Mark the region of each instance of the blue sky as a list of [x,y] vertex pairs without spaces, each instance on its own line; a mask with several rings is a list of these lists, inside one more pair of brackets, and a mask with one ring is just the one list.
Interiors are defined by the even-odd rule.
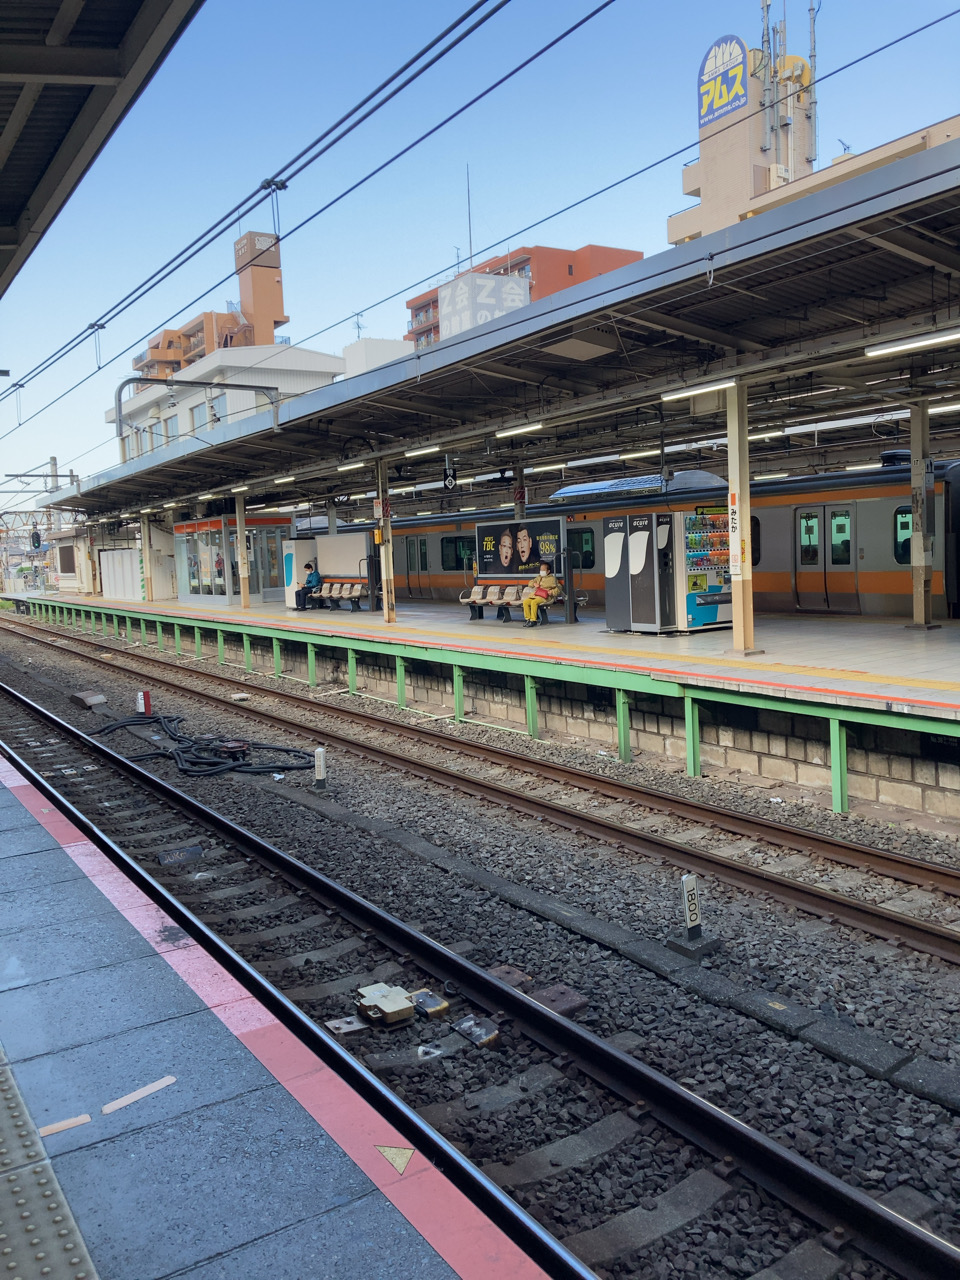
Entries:
[[[60,345],[270,174],[466,7],[466,0],[435,0],[418,6],[389,0],[357,0],[349,5],[311,0],[208,0],[0,304],[0,364],[17,376]],[[465,167],[471,165],[474,249],[484,248],[567,203],[697,139],[695,81],[701,57],[715,38],[730,32],[759,45],[759,0],[686,0],[682,5],[621,0],[495,94],[282,245],[285,295],[291,341],[361,311],[364,336],[401,337],[407,320],[402,298],[377,308],[376,300],[448,267],[467,246]],[[589,0],[513,0],[489,24],[300,178],[280,198],[281,233],[593,8]],[[840,152],[840,137],[858,152],[960,111],[955,67],[960,28],[958,17],[821,85],[820,96],[821,164]],[[511,242],[574,246],[594,242],[658,253],[666,250],[666,216],[690,203],[681,194],[680,170],[694,151]],[[117,381],[130,372],[129,354],[2,442],[4,471],[28,470],[53,452],[62,464],[100,445],[73,464],[82,475],[113,465],[117,450],[103,417]],[[949,0],[823,0],[818,22],[820,75],[950,9]],[[103,333],[100,347],[105,360],[179,311],[182,321],[237,294],[233,282],[189,304],[230,270],[237,226]],[[96,367],[92,342],[22,391],[23,418]],[[807,0],[785,0],[790,51],[807,53]],[[336,353],[357,334],[348,320],[308,345]],[[0,405],[0,434],[18,423],[14,397]],[[271,229],[266,205],[241,230]]]

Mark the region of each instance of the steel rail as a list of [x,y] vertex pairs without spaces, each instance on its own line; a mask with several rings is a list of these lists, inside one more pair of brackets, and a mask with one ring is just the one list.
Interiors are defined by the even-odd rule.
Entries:
[[[559,785],[588,790],[610,799],[634,804],[686,820],[702,823],[739,835],[768,842],[893,879],[960,897],[960,869],[852,842],[755,815],[706,804],[657,789],[612,779],[573,766],[559,764],[491,745],[479,744],[419,725],[410,725],[355,708],[324,702],[284,689],[269,689],[227,674],[192,670],[188,673],[210,682],[275,699],[306,712],[326,714],[376,730],[419,741],[505,768],[522,770]],[[161,686],[181,694],[188,694],[285,730],[292,728],[324,736],[327,732],[267,711],[244,707],[203,690],[191,688],[167,677],[150,675]],[[4,618],[0,627],[14,634],[29,634],[39,643],[63,652],[64,641],[48,628],[34,624],[12,625]],[[128,655],[153,667],[171,669],[172,663],[143,651]],[[93,654],[72,655],[116,671],[116,663]],[[70,637],[70,642],[104,651],[104,644],[81,637]]]
[[[557,1014],[338,883],[311,868],[106,747],[15,690],[0,684],[1,692],[141,786],[248,851],[295,886],[372,931],[389,946],[441,980],[454,983],[471,1001],[514,1021],[537,1043],[576,1062],[591,1078],[645,1109],[655,1118],[827,1229],[834,1246],[849,1243],[907,1280],[928,1280],[960,1272],[960,1250],[939,1236],[889,1210],[867,1195],[693,1093],[662,1073],[615,1048],[579,1024]],[[285,1024],[370,1100],[376,1099],[399,1129],[435,1155],[435,1162],[458,1186],[475,1188],[479,1204],[505,1231],[516,1230],[541,1254],[563,1250],[567,1270],[553,1274],[589,1277],[591,1273],[406,1106],[196,918],[5,744],[0,742],[1,752],[159,905],[207,949]]]
[[[125,852],[35,770],[7,743],[0,739],[0,753],[139,888],[321,1060],[352,1087],[422,1153],[549,1275],[559,1280],[594,1280],[596,1275],[510,1197],[331,1036],[304,1013]],[[83,745],[169,804],[190,815],[267,866],[277,870],[324,906],[335,902],[334,883],[125,759],[12,690],[0,685],[0,689],[60,731],[82,741]]]
[[[383,745],[371,745],[329,729],[315,729],[271,712],[245,708],[214,695],[157,677],[156,682],[180,694],[185,693],[288,732],[311,733],[320,741],[473,796],[553,823],[575,833],[589,835],[621,849],[708,876],[747,892],[764,893],[799,909],[879,937],[889,942],[901,942],[951,963],[960,964],[960,931],[801,881],[700,849],[547,799],[525,795],[491,780],[479,779],[447,767],[411,758],[409,754]],[[846,861],[862,870],[883,874],[889,862],[915,864],[909,876],[902,870],[897,878],[937,889],[950,884],[949,892],[960,893],[960,871],[855,844],[851,846],[795,828],[786,828],[790,838],[787,847],[798,847],[793,841],[837,846]],[[543,765],[527,756],[469,744],[479,758],[525,766],[525,770],[587,789],[594,789],[595,775],[563,766]],[[266,696],[297,700],[304,710],[327,710],[327,705],[299,695],[256,688]],[[612,783],[618,797],[645,805],[647,793],[628,784]],[[350,717],[372,722],[367,727],[394,727],[394,721],[351,710]],[[462,740],[428,730],[436,744],[459,752]],[[746,835],[754,818],[725,811],[730,819],[743,824]],[[698,822],[712,822],[714,810],[698,806]],[[421,738],[420,728],[401,726],[403,737]],[[203,674],[204,678],[234,683],[234,677]],[[666,802],[674,801],[668,793],[655,793]],[[248,693],[253,687],[235,680]],[[115,665],[105,660],[102,665],[115,670]]]

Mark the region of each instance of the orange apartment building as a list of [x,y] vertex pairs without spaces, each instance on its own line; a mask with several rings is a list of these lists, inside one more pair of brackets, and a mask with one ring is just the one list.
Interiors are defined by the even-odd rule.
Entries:
[[[590,244],[575,250],[539,246],[523,247],[504,255],[488,259],[468,269],[475,273],[520,276],[529,282],[531,302],[643,258],[641,252]],[[440,333],[438,296],[439,286],[406,301],[410,316],[405,337],[419,350],[439,341]]]
[[147,349],[133,359],[133,369],[147,377],[169,377],[216,350],[229,347],[271,345],[277,344],[275,330],[289,321],[284,311],[279,245],[274,234],[249,232],[235,242],[235,265],[240,291],[240,302],[229,312],[205,312],[195,317],[180,329],[166,329],[151,340]]

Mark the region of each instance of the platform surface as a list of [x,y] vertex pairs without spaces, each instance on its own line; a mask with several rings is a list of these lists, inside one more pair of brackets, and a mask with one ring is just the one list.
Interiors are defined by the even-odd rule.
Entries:
[[[0,763],[0,1042],[101,1280],[150,1280],[187,1276],[200,1280],[333,1280],[506,1278],[542,1280],[544,1274],[389,1125],[161,912],[4,760]],[[43,1128],[80,1117],[84,1122],[44,1136]],[[396,1165],[380,1149],[404,1151]],[[150,1084],[162,1086],[140,1098],[128,1099]]]
[[44,597],[47,603],[63,602],[168,616],[173,620],[192,620],[262,626],[274,629],[416,645],[475,654],[515,655],[548,662],[637,672],[706,687],[960,719],[960,621],[946,621],[932,631],[908,629],[906,618],[869,618],[810,614],[757,616],[755,641],[762,653],[745,657],[731,653],[732,631],[724,629],[669,636],[608,632],[603,615],[586,609],[577,625],[558,621],[527,630],[519,620],[503,625],[489,611],[483,620],[470,621],[467,608],[452,602],[398,600],[396,624],[385,623],[380,612],[337,610],[296,612],[278,604],[256,605],[246,610],[188,605],[167,601],[148,604],[64,595]]

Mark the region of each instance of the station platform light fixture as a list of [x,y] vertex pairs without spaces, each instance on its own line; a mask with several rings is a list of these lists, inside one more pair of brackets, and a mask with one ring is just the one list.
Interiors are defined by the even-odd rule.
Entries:
[[539,431],[543,429],[543,423],[535,423],[522,426],[501,430],[495,433],[497,439],[505,438]]
[[213,500],[214,494],[212,493],[206,493],[197,496],[197,501],[202,501]]
[[296,481],[296,476],[288,476],[286,477],[278,478],[273,481],[273,485],[280,485]]
[[239,493],[246,492],[250,489],[248,485],[239,485],[241,486],[231,487],[231,493]]
[[337,466],[338,473],[346,472],[361,469],[367,464],[361,461],[357,461]]
[[168,502],[163,504],[164,509],[171,509],[183,504],[176,502]]
[[941,404],[930,406],[928,411],[931,416],[943,414],[956,411],[960,411],[960,401],[954,401],[947,404]]
[[404,456],[410,458],[422,456],[439,452],[440,445],[431,445],[408,450],[406,450]]
[[879,462],[870,462],[872,463],[850,464],[846,465],[845,471],[863,471],[879,469],[884,465]]
[[735,379],[729,379],[712,383],[692,385],[679,390],[663,393],[660,398],[662,402],[670,402],[683,400],[702,395],[734,388],[737,384]]
[[907,353],[960,342],[960,329],[939,331],[864,347],[864,355],[869,358]]

